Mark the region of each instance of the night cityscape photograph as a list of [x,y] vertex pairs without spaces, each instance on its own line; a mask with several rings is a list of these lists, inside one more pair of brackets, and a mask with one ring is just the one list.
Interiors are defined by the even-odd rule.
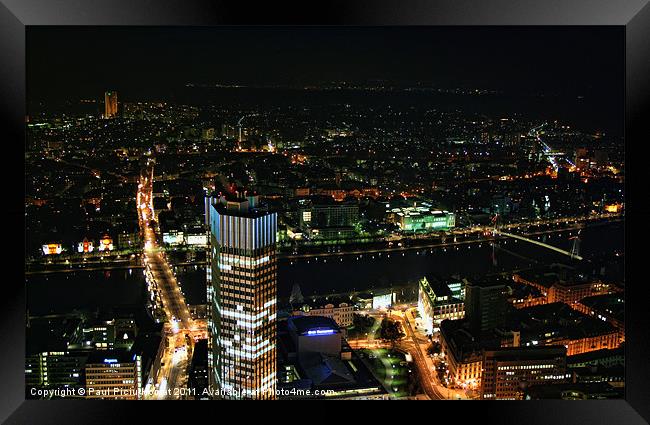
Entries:
[[32,399],[203,400],[254,399],[458,400],[623,399],[625,390],[625,163],[624,159],[625,33],[623,27],[102,27],[28,27],[26,42],[27,100],[25,164],[25,398]]

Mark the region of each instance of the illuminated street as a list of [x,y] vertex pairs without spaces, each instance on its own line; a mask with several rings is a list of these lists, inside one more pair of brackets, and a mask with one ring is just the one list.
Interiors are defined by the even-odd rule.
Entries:
[[187,305],[178,283],[164,253],[158,246],[155,230],[152,225],[153,209],[151,193],[153,184],[153,167],[149,167],[139,186],[137,201],[140,213],[140,224],[143,231],[144,253],[144,262],[153,275],[153,280],[160,292],[160,296],[168,321],[175,330],[181,329],[192,330],[193,322]]
[[[401,323],[401,328],[407,334],[398,341],[396,346],[409,353],[418,372],[420,383],[424,391],[424,396],[430,399],[444,399],[452,396],[447,389],[438,384],[434,367],[431,360],[426,354],[426,348],[429,341],[422,335],[416,334],[411,327],[410,321],[406,320],[411,314],[412,310],[407,308],[406,313],[400,310],[407,306],[398,306],[391,310],[388,317]],[[386,384],[389,394],[393,392],[391,384],[392,380],[394,362],[386,354],[386,350],[393,345],[389,342],[379,340],[376,335],[381,323],[387,312],[382,310],[368,310],[361,312],[375,318],[375,323],[368,333],[367,337],[354,339],[349,341],[351,348],[366,350],[382,361],[385,368]]]
[[186,388],[187,380],[188,353],[192,348],[187,344],[200,336],[205,337],[206,330],[204,321],[193,321],[179,284],[167,260],[165,253],[159,248],[152,219],[153,215],[152,195],[153,185],[153,165],[151,160],[147,158],[147,166],[138,186],[137,203],[139,210],[139,222],[143,232],[144,252],[143,261],[146,266],[146,270],[151,273],[151,283],[156,290],[157,296],[165,315],[164,333],[168,346],[163,355],[161,362],[161,368],[158,378],[159,393],[154,395],[154,398],[179,398],[182,389]]
[[430,344],[430,342],[420,329],[415,329],[415,320],[416,308],[410,307],[404,311],[398,310],[394,311],[395,316],[402,324],[407,333],[407,337],[404,344],[412,355],[419,371],[424,378],[422,383],[426,393],[433,399],[464,399],[468,398],[464,392],[447,388],[440,383],[437,375],[434,362],[427,353],[427,348]]

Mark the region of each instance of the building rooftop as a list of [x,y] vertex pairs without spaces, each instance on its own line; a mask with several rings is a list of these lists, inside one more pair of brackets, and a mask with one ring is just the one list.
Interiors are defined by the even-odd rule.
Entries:
[[444,282],[431,275],[429,275],[419,281],[420,287],[433,303],[438,304],[462,303],[462,299],[454,298],[451,290],[447,284],[455,281]]
[[306,334],[310,331],[328,331],[330,330],[336,333],[340,332],[339,327],[333,319],[327,317],[317,316],[293,316],[287,319],[289,330],[295,329],[296,332],[301,335]]
[[560,302],[523,308],[514,311],[511,319],[511,325],[513,329],[521,329],[522,343],[550,337],[556,338],[565,337],[571,339],[580,339],[586,337],[607,334],[617,331],[612,324],[583,314]]
[[44,318],[30,319],[30,325],[26,330],[26,339],[27,343],[26,350],[26,354],[35,354],[43,352],[58,351],[67,351],[68,345],[76,331],[82,323],[81,319],[74,317],[66,317],[62,318]]
[[460,361],[465,358],[474,355],[480,355],[482,348],[487,345],[493,348],[498,348],[501,344],[497,341],[492,342],[485,339],[481,340],[471,333],[467,319],[459,320],[443,320],[440,325],[441,333],[447,343],[453,352],[455,357]]
[[338,296],[331,296],[326,298],[306,299],[304,301],[303,306],[306,305],[312,309],[316,309],[323,308],[328,305],[333,305],[334,307],[338,307],[342,304],[346,304],[351,307],[354,303],[348,297]]
[[322,353],[305,353],[300,355],[300,364],[307,375],[312,381],[314,385],[337,385],[354,383],[354,378],[352,373],[340,358],[336,356],[326,355]]
[[540,290],[535,287],[517,282],[512,281],[508,284],[511,289],[511,293],[509,293],[508,298],[517,300],[524,299],[529,297],[536,298],[542,296]]
[[488,275],[484,276],[474,276],[463,280],[467,286],[477,286],[482,288],[486,288],[502,286],[510,286],[512,283],[512,279],[501,275]]
[[135,359],[135,354],[129,351],[125,350],[96,350],[89,353],[87,364],[101,364],[124,363],[133,363]]
[[518,275],[524,279],[542,286],[549,288],[555,284],[561,284],[565,286],[578,285],[592,282],[593,280],[589,275],[579,272],[572,267],[567,266],[563,264],[556,263],[551,265],[532,269],[519,272]]
[[620,357],[624,363],[624,345],[622,345],[617,348],[613,349],[603,349],[579,354],[567,357],[567,364],[570,365],[574,364],[591,363],[596,363],[603,360],[613,358]]
[[332,196],[324,195],[310,195],[305,197],[301,197],[294,202],[297,203],[298,208],[315,207],[343,206],[358,206],[358,202],[355,198],[351,199],[347,198],[343,201],[339,201],[335,200]]
[[625,301],[624,293],[613,293],[611,294],[607,294],[588,297],[581,299],[579,302],[599,313],[605,314],[615,318],[620,321],[624,321]]
[[269,212],[266,208],[251,207],[247,200],[239,200],[235,201],[229,201],[226,203],[216,203],[212,205],[219,214],[230,216],[254,218],[261,217],[269,214]]
[[208,359],[208,350],[207,339],[199,339],[194,345],[191,364],[194,369],[198,365],[207,365]]
[[439,209],[434,207],[432,202],[428,200],[417,198],[411,198],[407,199],[399,198],[395,198],[385,203],[386,213],[393,213],[403,216],[431,215],[443,217],[451,212]]
[[500,361],[538,360],[547,359],[548,357],[555,356],[562,357],[566,355],[566,348],[563,346],[546,346],[542,347],[521,347],[499,348],[488,350],[490,353],[490,357],[498,359]]
[[623,364],[612,365],[614,366],[597,365],[593,365],[574,367],[570,369],[574,375],[578,382],[597,382],[601,381],[608,382],[621,382],[625,380],[625,368]]
[[130,350],[130,354],[136,354],[141,355],[145,364],[149,360],[155,358],[161,342],[161,335],[157,332],[140,332],[137,336]]

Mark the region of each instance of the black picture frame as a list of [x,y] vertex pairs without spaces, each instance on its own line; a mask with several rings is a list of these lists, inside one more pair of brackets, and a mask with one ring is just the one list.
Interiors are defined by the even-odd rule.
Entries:
[[[650,400],[648,396],[650,339],[644,285],[643,250],[638,243],[644,238],[644,227],[643,221],[650,217],[645,182],[630,177],[644,172],[644,156],[639,153],[650,136],[647,108],[650,98],[650,7],[647,0],[610,1],[514,0],[479,1],[459,0],[436,1],[426,0],[392,1],[268,2],[262,5],[208,0],[162,0],[158,1],[130,0],[69,0],[47,1],[25,0],[0,0],[0,116],[3,123],[0,134],[4,150],[5,227],[14,232],[2,257],[5,261],[0,328],[3,338],[1,376],[4,389],[0,402],[0,418],[8,423],[109,423],[135,420],[136,410],[143,410],[149,421],[158,415],[168,419],[178,405],[170,403],[138,403],[66,400],[54,401],[25,401],[24,396],[25,309],[24,278],[17,266],[23,257],[19,241],[24,241],[24,192],[21,183],[24,167],[25,115],[26,108],[25,35],[28,26],[50,25],[254,25],[612,25],[625,27],[626,61],[626,169],[631,175],[626,178],[626,280],[630,282],[626,291],[626,400],[568,402],[563,401],[490,402],[467,405],[424,405],[422,412],[437,420],[449,406],[454,421],[466,416],[482,422],[529,424],[643,424],[650,420]],[[215,407],[194,404],[207,412],[209,420],[217,420]],[[266,417],[270,409],[252,409],[247,415]],[[279,406],[280,414],[288,414],[287,406]],[[380,414],[386,404],[372,409]],[[404,420],[416,420],[408,415]]]

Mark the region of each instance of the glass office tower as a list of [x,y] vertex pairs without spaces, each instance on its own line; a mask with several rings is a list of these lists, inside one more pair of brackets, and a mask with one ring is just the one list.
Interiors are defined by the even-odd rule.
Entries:
[[264,399],[275,398],[276,382],[276,302],[277,280],[276,247],[277,215],[259,208],[257,196],[228,200],[222,198],[206,198],[206,216],[210,229],[210,269],[208,273],[209,331],[209,366],[211,370],[211,387],[215,393],[214,398],[237,399],[241,398]]

